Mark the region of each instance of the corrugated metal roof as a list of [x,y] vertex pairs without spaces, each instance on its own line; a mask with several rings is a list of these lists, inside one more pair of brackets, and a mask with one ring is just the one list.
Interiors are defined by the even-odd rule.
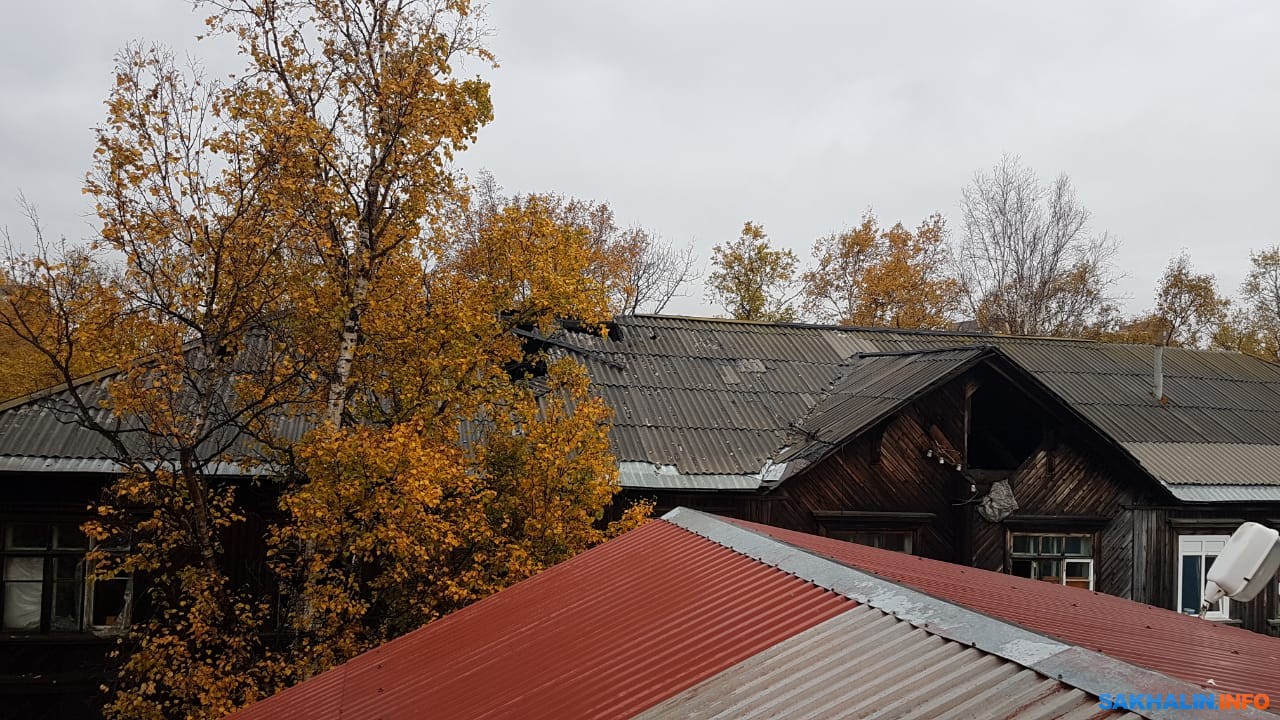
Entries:
[[253,706],[234,716],[239,720],[287,718],[362,720],[405,718],[627,718],[780,641],[847,610],[850,600],[764,565],[663,521],[652,521],[646,525]]
[[1189,442],[1185,443],[1124,443],[1124,447],[1154,476],[1168,484],[1243,486],[1280,486],[1280,446]]
[[[77,407],[71,390],[61,388],[37,394],[25,402],[21,399],[8,402],[0,413],[0,471],[9,470],[32,472],[116,472],[115,451],[101,435],[79,424]],[[116,416],[105,406],[115,374],[104,374],[75,386],[85,405],[93,408],[93,420],[105,427],[121,430],[121,441],[140,457],[153,457],[152,444],[158,440],[143,433],[137,418]],[[241,462],[217,462],[212,464],[211,472],[236,475],[245,474],[244,466],[258,465],[265,457],[262,447],[247,435],[233,436],[228,428],[223,436],[211,438],[216,447],[227,447],[227,457]],[[304,418],[283,413],[274,419],[274,429],[281,438],[298,439],[313,426]]]
[[638,717],[648,720],[664,718],[755,720],[765,718],[812,719],[865,718],[883,711],[900,720],[1098,717],[1139,718],[1131,713],[1100,712],[1097,697],[1009,661],[941,637],[881,611],[861,605],[767,649],[646,711]]
[[[954,718],[1217,717],[1206,713],[1144,709],[1129,715],[1100,709],[1100,692],[1195,693],[1193,685],[1062,642],[809,552],[721,518],[681,509],[653,522],[231,716],[239,720],[305,717],[320,720],[519,717],[524,718],[728,717],[817,718],[867,717]],[[1046,585],[1046,593],[1075,598],[1073,589]],[[880,551],[898,564],[910,564],[915,557]]]
[[[41,472],[105,474],[121,472],[121,465],[113,460],[102,458],[61,458],[0,456],[0,472]],[[234,463],[214,462],[206,465],[205,470],[212,475],[235,476],[261,476],[274,474],[275,470],[270,465],[262,464],[247,466]]]
[[667,489],[749,491],[757,489],[761,483],[760,477],[755,475],[682,475],[672,466],[660,466],[646,463],[630,462],[620,462],[619,467],[619,482],[623,487],[654,489]]
[[1280,503],[1280,487],[1252,485],[1245,486],[1231,485],[1194,485],[1172,484],[1167,486],[1172,495],[1178,499],[1187,502],[1255,502]]
[[1280,639],[1259,634],[1100,593],[912,556],[732,519],[734,524],[839,562],[1036,632],[1166,675],[1225,692],[1264,693],[1280,699]]

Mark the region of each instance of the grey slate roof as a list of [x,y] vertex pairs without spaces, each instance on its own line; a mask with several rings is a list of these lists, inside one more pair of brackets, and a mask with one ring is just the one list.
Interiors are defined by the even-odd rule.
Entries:
[[[0,404],[0,471],[21,472],[109,473],[118,471],[112,448],[101,435],[76,423],[71,391],[62,387]],[[230,475],[250,474],[263,471],[263,455],[261,447],[248,436],[233,436],[229,430],[212,441],[225,448],[229,462],[220,462],[209,468],[211,472]],[[85,404],[95,408],[94,420],[106,427],[128,429],[137,427],[136,420],[115,418],[108,409],[99,407],[107,398],[114,373],[105,372],[76,384],[76,388]],[[310,426],[305,419],[281,414],[274,419],[277,436],[290,439],[300,438]],[[125,443],[141,447],[145,440],[139,433],[125,432],[123,436]]]
[[[797,429],[841,378],[858,383],[848,370],[865,361],[868,373],[886,373],[880,382],[902,382],[896,390],[890,385],[884,400],[915,386],[927,371],[913,361],[906,377],[858,355],[946,349],[969,345],[993,347],[1037,379],[1119,445],[1126,447],[1151,474],[1169,487],[1224,483],[1240,486],[1280,486],[1280,397],[1280,366],[1238,353],[1165,348],[1163,362],[1166,403],[1157,402],[1151,395],[1154,347],[1142,345],[1109,344],[1082,340],[750,322],[657,316],[620,317],[611,337],[565,331],[552,339],[560,352],[570,352],[585,363],[600,394],[615,408],[614,446],[620,461],[673,467],[677,476],[717,475],[761,479],[761,472],[787,448]],[[847,426],[856,427],[890,404],[867,397],[834,412],[847,412]],[[1274,493],[1253,497],[1237,491],[1233,500],[1273,499]],[[1184,461],[1203,452],[1214,456],[1213,463]]]
[[[1211,501],[1277,500],[1280,486],[1280,367],[1242,354],[1168,348],[1163,353],[1165,404],[1150,397],[1153,347],[1076,340],[748,322],[656,316],[620,317],[610,337],[566,330],[546,340],[555,352],[571,354],[585,364],[596,388],[615,411],[612,439],[625,486],[648,488],[746,491],[780,478],[777,462],[802,453],[796,440],[821,425],[818,441],[829,442],[842,431],[857,432],[973,359],[985,347],[993,348],[1037,379],[1129,453],[1178,497]],[[58,400],[56,392],[44,401],[0,405],[0,470],[85,472],[110,470],[103,441],[49,406]],[[281,419],[284,434],[299,435],[306,429],[301,419]],[[110,377],[90,380],[89,397],[104,395]]]

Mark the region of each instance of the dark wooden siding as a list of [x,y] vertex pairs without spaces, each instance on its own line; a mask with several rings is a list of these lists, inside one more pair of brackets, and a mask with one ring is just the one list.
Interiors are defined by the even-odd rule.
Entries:
[[[1164,608],[1175,608],[1177,599],[1179,535],[1230,535],[1242,522],[1251,521],[1280,529],[1280,508],[1260,505],[1147,505],[1136,506],[1133,511],[1135,526],[1135,599]],[[1280,637],[1280,574],[1255,599],[1247,603],[1233,602],[1228,605],[1232,623],[1249,630]]]
[[[1132,515],[1126,508],[1132,504],[1135,493],[1133,485],[1139,478],[1127,478],[1106,468],[1092,455],[1080,448],[1072,439],[1055,433],[1008,479],[1020,509],[1004,523],[987,522],[974,514],[974,552],[971,564],[986,569],[1004,571],[1008,562],[1007,539],[1009,530],[1033,532],[1085,532],[1094,534],[1095,589],[1123,597],[1132,597],[1133,537]],[[1047,518],[1041,525],[1034,518]]]
[[789,480],[777,491],[784,497],[769,508],[771,524],[815,534],[822,531],[816,514],[835,511],[894,512],[932,513],[935,518],[918,529],[916,554],[953,561],[963,560],[963,511],[958,504],[969,487],[951,462],[938,462],[936,450],[934,458],[926,457],[926,451],[937,448],[958,458],[962,448],[964,388],[957,385],[944,388],[926,399],[912,404],[879,428],[872,430],[798,477]]
[[[980,518],[972,501],[989,490],[990,474],[957,472],[953,463],[938,463],[938,455],[964,458],[966,388],[982,382],[1001,382],[992,374],[982,370],[954,381],[915,402],[814,467],[769,494],[761,517],[754,517],[751,504],[730,512],[804,532],[822,532],[823,516],[843,511],[867,513],[929,513],[933,519],[919,522],[915,554],[1006,572],[1010,531],[1093,533],[1096,590],[1172,609],[1177,583],[1177,534],[1228,534],[1245,519],[1280,526],[1280,507],[1181,506],[1115,448],[1095,437],[1075,419],[1040,406],[1047,431],[1040,446],[1008,478],[1020,508],[1004,522],[993,523]],[[1231,614],[1241,627],[1280,636],[1280,594],[1274,582],[1252,603],[1232,603]]]

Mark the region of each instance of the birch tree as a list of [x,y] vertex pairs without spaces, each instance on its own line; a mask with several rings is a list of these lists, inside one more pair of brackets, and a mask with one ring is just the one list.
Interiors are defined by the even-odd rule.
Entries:
[[[612,528],[599,523],[618,486],[607,438],[608,410],[590,392],[580,364],[546,354],[528,338],[555,332],[561,317],[596,326],[608,318],[612,274],[587,228],[559,218],[543,197],[503,209],[479,235],[467,237],[454,223],[467,191],[448,166],[491,115],[486,82],[457,74],[468,60],[487,64],[483,23],[466,0],[312,0],[294,3],[232,0],[211,4],[210,27],[237,39],[247,67],[225,85],[202,77],[157,48],[132,47],[122,53],[87,188],[96,201],[101,235],[88,250],[46,245],[33,257],[11,252],[4,275],[23,290],[18,302],[0,303],[0,321],[41,355],[66,391],[49,395],[61,416],[99,435],[122,470],[85,530],[101,541],[131,537],[129,551],[95,558],[99,572],[149,575],[151,612],[134,617],[106,713],[113,718],[216,717],[540,570],[642,519],[648,507],[637,506]],[[250,479],[218,470],[230,462],[260,468],[278,502],[279,523],[268,533],[277,588],[233,584],[223,537],[247,516],[239,498]],[[77,374],[88,355],[117,367],[104,398]]]
[[1250,254],[1250,269],[1241,289],[1242,305],[1230,324],[1233,349],[1240,349],[1274,359],[1280,356],[1280,246],[1273,246]]
[[1158,332],[1155,342],[1191,347],[1203,347],[1210,341],[1223,323],[1227,321],[1230,309],[1230,301],[1219,294],[1216,279],[1211,273],[1195,273],[1188,256],[1185,252],[1170,260],[1158,286],[1153,317],[1157,322]]
[[[34,254],[7,253],[5,275],[31,297],[0,305],[0,323],[43,358],[43,367],[63,385],[34,401],[64,422],[76,423],[100,440],[101,453],[120,467],[119,477],[105,489],[85,532],[101,547],[129,546],[125,552],[91,551],[88,565],[101,580],[131,577],[147,582],[136,586],[136,617],[122,638],[120,668],[105,712],[112,717],[217,716],[254,699],[288,673],[262,637],[270,617],[267,587],[233,583],[221,536],[245,518],[236,483],[214,468],[234,460],[246,474],[259,455],[233,445],[267,426],[276,411],[291,400],[297,361],[267,320],[290,286],[279,260],[289,231],[270,210],[269,165],[278,149],[269,138],[254,137],[238,122],[214,123],[223,89],[160,48],[137,45],[122,51],[86,190],[95,199],[101,233],[91,248],[46,243],[37,225]],[[80,374],[109,368],[106,381],[86,381]]]
[[1064,173],[1047,186],[1015,156],[1006,155],[988,171],[979,171],[963,192],[961,208],[963,227],[955,255],[956,276],[964,284],[968,310],[984,330],[1011,334],[1075,336],[1085,335],[1108,304],[1116,275],[1112,264],[1117,245],[1104,233],[1094,233],[1090,227],[1091,213],[1081,204],[1069,179]]

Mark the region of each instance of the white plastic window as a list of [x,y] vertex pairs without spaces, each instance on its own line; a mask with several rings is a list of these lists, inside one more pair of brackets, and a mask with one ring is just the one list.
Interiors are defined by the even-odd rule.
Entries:
[[[1183,535],[1178,537],[1178,582],[1176,608],[1182,613],[1194,615],[1199,613],[1203,590],[1208,570],[1229,539],[1229,535]],[[1208,609],[1205,618],[1213,620],[1225,620],[1229,618],[1229,600],[1224,597]]]

